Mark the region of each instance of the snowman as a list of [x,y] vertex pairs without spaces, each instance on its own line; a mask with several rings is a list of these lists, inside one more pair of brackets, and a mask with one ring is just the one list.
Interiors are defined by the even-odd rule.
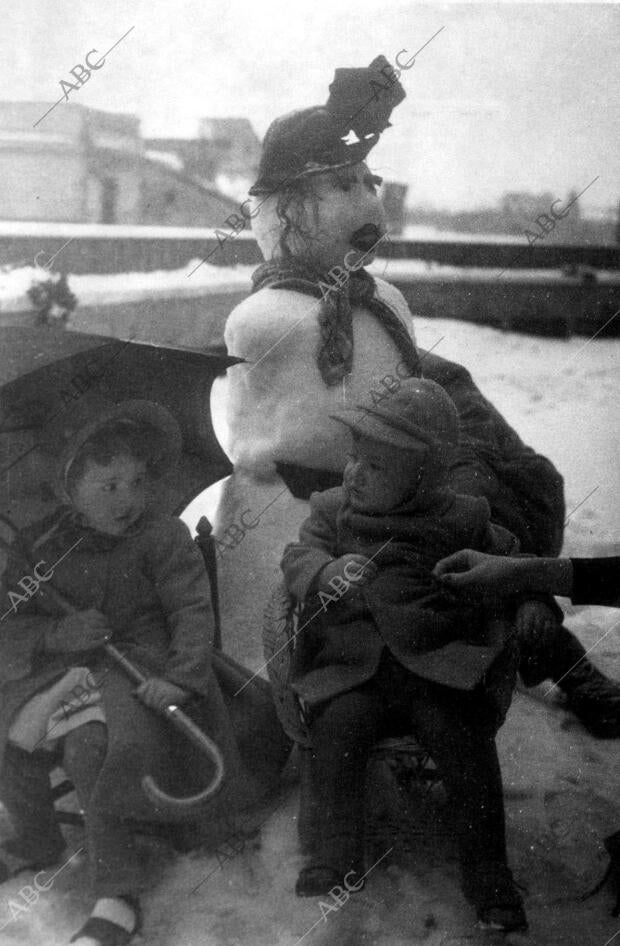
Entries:
[[[417,348],[412,315],[401,292],[381,278],[373,278],[366,269],[388,234],[378,189],[381,181],[367,165],[368,154],[390,124],[390,112],[406,95],[386,57],[379,56],[366,68],[336,69],[327,104],[294,111],[275,120],[266,133],[258,179],[250,190],[252,227],[265,261],[253,275],[253,293],[230,313],[224,332],[229,354],[243,359],[213,384],[211,406],[215,433],[234,466],[234,474],[209,492],[207,512],[214,524],[220,558],[224,649],[253,669],[262,669],[261,618],[286,543],[295,539],[307,512],[310,493],[340,484],[348,447],[346,430],[329,416],[344,407],[372,406],[396,393],[403,378],[420,374],[443,385],[459,411],[461,438],[450,481],[455,491],[488,497],[494,520],[516,534],[524,551],[555,556],[561,549],[564,512],[562,479],[551,463],[527,447],[480,392],[464,367]],[[620,690],[589,663],[579,642],[550,613],[535,640],[523,641],[521,671],[526,683],[535,684],[548,677],[559,681],[579,715],[599,735],[620,735]]]

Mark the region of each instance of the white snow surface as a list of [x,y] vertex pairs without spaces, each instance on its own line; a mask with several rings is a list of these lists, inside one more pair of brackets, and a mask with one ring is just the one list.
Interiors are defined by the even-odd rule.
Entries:
[[[170,298],[182,298],[251,291],[251,273],[257,268],[252,265],[239,265],[231,267],[215,266],[196,258],[180,269],[101,274],[69,275],[68,286],[77,298],[79,308],[106,305],[120,305],[134,302]],[[33,305],[27,293],[33,282],[45,282],[50,274],[42,267],[27,266],[8,270],[0,270],[0,320],[15,313],[32,313]]]
[[[296,836],[297,786],[289,779],[280,797],[251,816],[253,824],[265,823],[237,854],[219,865],[213,845],[181,857],[152,842],[146,845],[152,888],[143,899],[146,926],[136,943],[151,946],[299,946],[412,946],[495,946],[520,943],[526,946],[603,946],[620,941],[620,920],[609,917],[613,899],[609,889],[582,903],[577,899],[603,875],[607,862],[601,839],[620,827],[617,742],[593,739],[561,705],[557,690],[545,684],[533,691],[518,690],[498,741],[504,777],[510,860],[518,881],[527,887],[526,904],[531,927],[529,935],[501,936],[477,931],[472,913],[459,892],[456,869],[445,841],[435,835],[442,822],[434,817],[417,824],[421,834],[409,854],[397,845],[369,875],[366,889],[323,918],[318,899],[297,899],[293,885],[302,862]],[[416,329],[420,345],[465,363],[484,392],[530,444],[551,458],[565,476],[568,514],[566,551],[580,554],[611,554],[620,547],[620,518],[618,501],[617,402],[619,340],[539,339],[455,321],[417,319]],[[88,915],[90,904],[83,864],[77,858],[58,876],[50,890],[2,930],[0,941],[7,946],[63,946]],[[569,623],[602,669],[620,680],[620,645],[617,610],[597,607],[573,607],[564,600]],[[33,879],[26,874],[4,885],[0,893],[0,925],[10,918],[10,903],[23,903],[18,892]],[[69,854],[82,844],[80,833],[72,834]],[[373,856],[375,861],[389,850],[388,842]]]

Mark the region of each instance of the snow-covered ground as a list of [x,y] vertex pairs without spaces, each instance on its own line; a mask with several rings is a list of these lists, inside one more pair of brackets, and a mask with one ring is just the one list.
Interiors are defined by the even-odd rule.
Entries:
[[[250,832],[226,861],[213,848],[178,857],[152,842],[146,845],[153,886],[145,901],[145,929],[140,942],[153,946],[338,946],[425,944],[429,946],[467,946],[505,942],[547,946],[603,946],[620,942],[620,920],[610,918],[611,895],[607,890],[582,904],[578,898],[603,874],[607,861],[600,841],[620,826],[618,743],[592,739],[560,705],[558,693],[547,686],[517,693],[499,741],[505,784],[509,846],[517,880],[527,888],[526,903],[531,925],[530,935],[495,936],[478,932],[458,890],[456,868],[438,809],[428,801],[407,818],[411,828],[422,832],[409,841],[376,835],[371,863],[383,858],[370,873],[367,886],[338,909],[322,915],[318,900],[296,899],[293,887],[301,863],[296,834],[297,790],[293,779],[285,783],[281,796],[242,821],[242,827],[262,825],[253,837]],[[554,461],[565,476],[568,514],[566,551],[583,554],[610,553],[620,547],[617,380],[620,343],[616,340],[549,340],[508,333],[466,323],[416,320],[419,344],[469,366],[481,388],[527,441]],[[7,946],[63,946],[88,913],[89,905],[83,866],[77,857],[39,899],[0,932],[0,941]],[[619,614],[612,609],[569,606],[568,624],[591,650],[594,661],[620,680]],[[33,880],[23,875],[0,890],[0,925],[11,917],[9,901],[20,904],[19,889]],[[70,851],[80,846],[80,835],[72,835]],[[389,798],[389,785],[381,783],[384,800]],[[393,808],[393,817],[405,819],[405,813]]]
[[[117,305],[127,305],[133,302],[201,296],[206,296],[215,293],[248,293],[251,287],[251,275],[256,267],[251,265],[217,266],[196,258],[180,269],[105,274],[69,275],[69,288],[76,295],[80,308]],[[0,269],[0,324],[21,324],[9,319],[17,314],[34,312],[34,306],[27,292],[34,283],[45,282],[50,276],[44,267],[24,266],[10,269]],[[83,330],[72,317],[67,324],[67,329],[77,331]]]

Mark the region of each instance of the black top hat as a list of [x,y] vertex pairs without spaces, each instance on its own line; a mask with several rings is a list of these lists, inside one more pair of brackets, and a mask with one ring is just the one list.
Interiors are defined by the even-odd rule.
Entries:
[[329,85],[330,94],[326,104],[292,112],[278,118],[271,124],[264,139],[258,179],[249,191],[251,195],[274,193],[284,185],[312,175],[356,164],[364,160],[379,138],[381,132],[390,126],[389,118],[393,108],[405,98],[405,92],[386,58],[381,54],[366,68],[336,68],[333,82]]

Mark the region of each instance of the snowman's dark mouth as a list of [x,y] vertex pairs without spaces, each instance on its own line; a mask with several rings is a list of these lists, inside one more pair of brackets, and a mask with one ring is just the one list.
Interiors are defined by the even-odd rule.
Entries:
[[382,233],[379,227],[374,224],[367,224],[354,232],[349,242],[352,247],[363,252],[369,251],[382,237]]

